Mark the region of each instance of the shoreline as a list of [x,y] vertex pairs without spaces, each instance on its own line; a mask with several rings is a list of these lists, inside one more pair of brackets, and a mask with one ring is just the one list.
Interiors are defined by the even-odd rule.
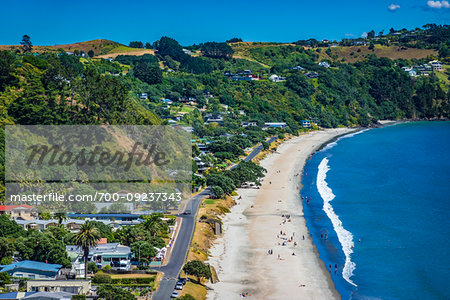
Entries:
[[[309,157],[329,143],[341,136],[354,132],[356,129],[341,128],[310,132],[288,140],[279,146],[277,152],[268,155],[260,164],[268,170],[260,189],[237,189],[239,197],[234,197],[237,203],[223,219],[224,235],[216,240],[215,244],[211,249],[209,262],[216,270],[220,282],[207,285],[211,289],[207,295],[207,299],[239,299],[241,293],[245,292],[255,299],[296,299],[300,298],[311,299],[337,299],[341,298],[324,263],[320,258],[319,253],[310,236],[303,213],[303,207],[300,196],[301,184],[304,165]],[[268,250],[273,250],[273,255],[268,254]]]

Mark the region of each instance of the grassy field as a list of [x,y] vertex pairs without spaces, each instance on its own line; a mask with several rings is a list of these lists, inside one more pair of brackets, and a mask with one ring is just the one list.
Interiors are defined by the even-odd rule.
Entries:
[[[318,52],[314,49],[319,56],[319,60],[333,60],[333,56],[337,56],[336,60],[340,61],[353,62],[364,60],[368,54],[374,54],[379,57],[386,57],[392,59],[410,59],[415,58],[420,59],[432,55],[437,56],[437,51],[430,49],[402,48],[397,46],[389,46],[375,45],[373,51],[367,48],[369,46],[353,46],[347,47],[339,46],[330,48],[331,52],[331,57],[326,52],[327,48],[319,48],[321,52]],[[230,44],[235,52],[233,57],[236,58],[246,59],[250,61],[256,62],[266,67],[269,67],[271,61],[262,61],[255,56],[255,49],[264,50],[275,49],[279,47],[294,46],[294,44],[284,43],[279,44],[275,43],[242,42]]]
[[[87,54],[91,49],[95,54],[95,55],[102,58],[106,58],[110,57],[114,58],[118,55],[126,55],[124,54],[133,55],[139,55],[150,54],[154,55],[154,49],[148,49],[132,48],[122,44],[112,41],[104,39],[98,39],[94,40],[69,44],[65,44],[49,46],[33,46],[33,52],[39,53],[46,52],[57,52],[59,48],[67,52],[72,52],[76,50],[83,51]],[[0,50],[20,50],[22,46],[18,45],[0,45]]]
[[[426,49],[406,48],[406,49],[395,46],[389,46],[375,45],[374,50],[370,50],[368,46],[361,46],[341,47],[341,46],[330,48],[332,55],[337,55],[339,60],[345,59],[345,61],[350,62],[354,62],[364,60],[366,55],[370,54],[374,54],[378,57],[386,57],[392,59],[400,59],[425,58],[430,55],[435,55],[438,53],[434,50]],[[322,49],[321,53],[319,55],[321,59],[331,59],[325,52],[326,49]]]
[[206,288],[202,285],[197,284],[193,282],[187,282],[183,289],[181,295],[191,294],[196,300],[202,300],[206,299]]

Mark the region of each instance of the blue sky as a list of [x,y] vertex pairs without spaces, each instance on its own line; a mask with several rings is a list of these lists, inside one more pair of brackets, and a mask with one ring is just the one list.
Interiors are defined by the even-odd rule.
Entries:
[[207,1],[199,0],[120,1],[112,0],[86,1],[20,0],[1,0],[0,35],[0,44],[18,44],[24,34],[30,35],[34,45],[51,45],[77,42],[101,38],[112,40],[126,44],[130,41],[137,40],[153,42],[164,35],[172,37],[184,45],[209,41],[222,41],[234,37],[239,37],[246,41],[262,41],[289,42],[312,37],[319,39],[340,39],[346,37],[360,37],[363,33],[374,29],[377,33],[381,30],[422,27],[426,23],[450,24],[450,3],[445,1],[409,0],[342,0],[312,0],[308,1],[298,0],[231,0],[223,1],[211,0]]

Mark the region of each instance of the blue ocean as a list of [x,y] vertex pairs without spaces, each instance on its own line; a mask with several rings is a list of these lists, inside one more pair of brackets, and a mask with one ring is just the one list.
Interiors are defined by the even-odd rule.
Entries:
[[450,121],[436,122],[420,122],[402,123],[381,128],[360,131],[337,139],[316,153],[306,164],[302,181],[304,187],[301,192],[308,229],[323,261],[343,299],[450,299]]

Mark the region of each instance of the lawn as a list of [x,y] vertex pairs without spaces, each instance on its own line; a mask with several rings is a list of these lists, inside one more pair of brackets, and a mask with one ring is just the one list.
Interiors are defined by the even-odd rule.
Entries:
[[202,285],[197,284],[192,282],[187,282],[182,291],[181,295],[191,294],[196,300],[202,300],[206,299],[206,288]]
[[132,278],[146,278],[153,277],[156,275],[154,274],[111,274],[111,278],[114,279]]

